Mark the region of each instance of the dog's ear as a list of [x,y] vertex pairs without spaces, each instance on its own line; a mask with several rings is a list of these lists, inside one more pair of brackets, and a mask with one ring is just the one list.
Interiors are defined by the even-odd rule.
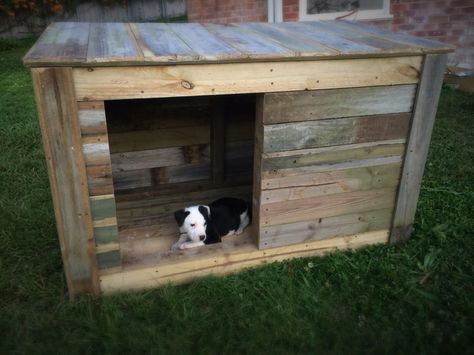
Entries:
[[199,212],[203,215],[206,220],[210,220],[211,218],[210,207],[208,206],[200,205],[198,208]]
[[174,216],[177,223],[180,227],[183,225],[184,221],[186,218],[190,213],[189,211],[184,211],[186,210],[182,209],[175,212],[174,211]]

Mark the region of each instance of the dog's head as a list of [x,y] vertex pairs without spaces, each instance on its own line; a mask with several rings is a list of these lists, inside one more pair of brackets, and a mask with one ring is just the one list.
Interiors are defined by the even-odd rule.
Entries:
[[206,228],[208,223],[210,219],[210,208],[207,206],[200,205],[198,206],[192,206],[175,212],[174,215],[179,227],[180,233],[186,233],[191,241],[196,242],[201,241],[205,241],[206,237]]

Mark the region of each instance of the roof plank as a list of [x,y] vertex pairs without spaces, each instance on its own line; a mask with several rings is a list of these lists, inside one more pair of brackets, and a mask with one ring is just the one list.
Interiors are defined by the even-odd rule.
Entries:
[[434,41],[388,31],[359,23],[344,21],[322,21],[320,22],[288,22],[271,24],[263,23],[232,24],[228,25],[186,23],[182,24],[148,23],[77,23],[67,22],[51,23],[24,58],[24,64],[31,67],[70,66],[79,67],[129,65],[163,65],[167,64],[245,62],[260,60],[277,61],[302,60],[333,58],[356,58],[401,56],[430,53],[446,53],[455,50],[452,46]]
[[207,30],[207,29],[200,24],[196,23],[170,23],[168,25],[172,31],[178,35],[182,41],[186,43],[189,47],[203,59],[222,59],[239,58],[246,55],[235,48],[228,44],[223,40]]
[[303,38],[309,38],[318,42],[325,46],[338,51],[342,54],[363,54],[377,52],[380,50],[368,45],[358,43],[331,33],[322,33],[316,29],[308,25],[308,23],[296,22],[288,22],[279,24],[283,28],[291,32],[293,36]]
[[135,44],[133,34],[130,33],[128,25],[124,23],[90,23],[90,29],[87,56],[87,61],[92,63],[95,62],[133,60],[139,59],[140,55],[139,51]]
[[373,47],[386,52],[398,51],[409,52],[415,52],[420,53],[421,49],[409,45],[405,43],[395,42],[388,39],[374,36],[369,33],[364,33],[359,31],[355,31],[347,28],[339,27],[334,24],[338,21],[319,21],[306,24],[315,28],[319,33],[326,34],[337,35],[355,42]]
[[192,50],[181,38],[175,34],[167,24],[163,23],[137,23],[130,26],[143,53],[145,60],[160,61],[168,62],[173,61],[191,61],[199,59],[199,55]]
[[57,63],[66,62],[71,63],[82,62],[86,60],[89,31],[89,23],[56,22],[50,25],[43,33],[39,39],[26,55],[25,57],[29,63],[42,63],[46,62]]
[[251,57],[257,58],[260,57],[290,57],[295,56],[295,53],[286,48],[271,42],[253,33],[245,31],[237,25],[228,25],[206,24],[206,28],[224,40],[230,45]]
[[262,36],[264,36],[275,42],[279,45],[287,48],[298,53],[303,56],[312,56],[323,55],[336,54],[339,53],[314,41],[295,37],[292,33],[282,28],[278,24],[264,23],[242,23],[240,27],[254,31]]
[[438,51],[453,51],[454,47],[444,43],[440,42],[417,37],[397,32],[393,32],[376,27],[368,25],[358,22],[343,20],[341,21],[334,21],[334,25],[336,26],[348,28],[349,30],[365,32],[386,39],[403,43],[422,48],[423,52],[430,52],[431,50]]

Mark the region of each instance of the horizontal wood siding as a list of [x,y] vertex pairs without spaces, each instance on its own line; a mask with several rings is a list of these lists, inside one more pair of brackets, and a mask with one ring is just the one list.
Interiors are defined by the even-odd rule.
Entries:
[[401,163],[406,149],[405,145],[409,129],[414,95],[416,87],[411,84],[391,87],[344,89],[265,94],[262,106],[263,136],[262,149],[256,166],[259,170],[258,201],[259,248],[269,248],[390,228],[401,171]]
[[89,191],[97,263],[99,270],[121,267],[120,246],[113,183],[112,165],[111,161],[104,103],[100,101],[93,102],[78,102],[78,114],[82,136],[82,148],[85,159]]
[[73,68],[75,88],[78,100],[83,101],[162,97],[176,97],[289,91],[377,86],[409,84],[417,84],[421,65],[421,56],[406,57],[335,60],[280,62],[266,62],[223,64],[202,64],[198,68],[194,65],[140,67],[100,68]]

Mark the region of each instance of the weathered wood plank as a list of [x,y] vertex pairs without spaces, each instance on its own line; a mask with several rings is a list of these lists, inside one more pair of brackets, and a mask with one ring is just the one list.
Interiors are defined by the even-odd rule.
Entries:
[[117,225],[109,225],[111,226],[94,227],[94,237],[96,244],[96,245],[101,246],[106,244],[115,243],[118,250],[119,246],[117,243],[119,242],[119,236],[118,229]]
[[84,157],[82,153],[80,130],[76,107],[71,68],[62,69],[33,69],[32,73],[45,154],[47,163],[58,233],[69,292],[72,298],[80,293],[99,293],[97,269],[94,252],[94,244],[90,204],[88,198],[87,180]]
[[179,36],[181,40],[187,44],[192,50],[199,55],[201,59],[210,60],[229,59],[246,57],[247,55],[239,51],[235,48],[231,46],[201,25],[196,23],[171,23],[167,25],[171,30]]
[[390,187],[388,188],[377,189],[366,191],[359,191],[344,193],[334,194],[275,203],[267,204],[260,209],[260,226],[264,227],[273,225],[284,224],[340,215],[390,208],[394,207],[396,188]]
[[404,162],[400,187],[398,194],[392,229],[390,239],[392,243],[408,239],[413,229],[413,223],[423,175],[424,167],[428,153],[432,130],[436,114],[438,102],[447,61],[447,55],[427,55],[424,63],[422,76],[417,95],[414,112],[412,125],[407,145],[407,151]]
[[[267,204],[320,196],[338,193],[358,191],[363,191],[388,187],[396,187],[400,179],[401,164],[395,164],[373,167],[369,167],[349,169],[336,172],[331,172],[324,174],[319,173],[319,177],[324,176],[319,181],[315,179],[317,175],[313,177],[313,185],[309,185],[299,186],[298,185],[275,189],[264,189],[261,194],[261,206]],[[263,179],[262,184],[264,188],[267,182]]]
[[40,38],[24,57],[25,64],[30,65],[40,64],[44,62],[59,63],[77,63],[84,62],[87,55],[87,51],[89,32],[89,23],[56,22],[49,25]]
[[133,131],[117,133],[109,133],[110,149],[112,154],[155,149],[162,148],[173,148],[185,146],[206,145],[210,143],[210,125],[202,125],[198,126],[176,127],[158,130],[151,130]]
[[107,129],[106,120],[103,101],[99,101],[97,102],[87,102],[89,103],[82,102],[78,104],[78,114],[81,131],[82,135],[103,135],[107,133]]
[[226,151],[225,153],[226,146],[225,142],[226,124],[225,120],[228,115],[227,112],[229,108],[226,101],[215,100],[213,105],[211,121],[212,121],[211,126],[211,173],[213,182],[217,185],[224,183],[225,173],[225,161]]
[[176,35],[167,24],[161,23],[138,23],[134,24],[130,24],[130,27],[143,54],[145,61],[163,62],[167,62],[183,60],[195,60],[199,58],[198,54],[191,50],[191,48]]
[[[347,249],[353,249],[363,246],[387,242],[388,236],[388,230],[381,230],[326,240],[314,241],[260,251],[248,237],[246,242],[236,237],[231,241],[196,250],[188,251],[187,255],[178,255],[179,259],[172,258],[168,261],[163,260],[159,265],[150,266],[145,268],[141,265],[131,266],[119,273],[113,273],[100,276],[102,291],[107,294],[130,290],[135,290],[155,287],[170,283],[182,283],[200,277],[208,275],[219,275],[231,273],[246,268],[270,262],[283,260],[296,257],[304,257],[314,255],[320,255],[336,249],[342,250]],[[200,252],[198,256],[194,255]]]
[[299,150],[276,153],[264,154],[263,167],[263,171],[304,167],[320,164],[334,164],[358,160],[375,158],[379,157],[402,156],[405,150],[404,140],[387,141],[366,143],[344,145],[327,148],[329,147]]
[[330,33],[320,33],[315,29],[308,26],[307,24],[299,22],[286,22],[279,25],[284,29],[290,32],[293,37],[300,38],[305,41],[309,38],[310,39],[318,42],[331,49],[336,50],[342,54],[358,54],[379,52],[380,50],[371,46],[353,41]]
[[439,42],[417,37],[401,33],[388,31],[376,26],[370,26],[366,24],[354,21],[348,21],[344,20],[342,21],[334,21],[332,26],[338,26],[346,28],[351,31],[359,31],[377,36],[381,38],[408,44],[408,45],[420,47],[423,53],[446,51],[449,52],[455,49],[450,45]]
[[340,118],[354,116],[411,112],[416,89],[416,85],[401,85],[397,86],[371,87],[293,92],[271,93],[267,95],[264,116],[264,124],[270,124],[311,120],[333,118]]
[[89,36],[87,55],[87,63],[126,61],[134,61],[141,59],[139,50],[136,47],[135,42],[127,24],[123,23],[90,23]]
[[408,135],[409,125],[411,114],[407,113],[394,114],[354,117],[335,119],[298,122],[270,125],[264,125],[264,152],[272,152],[320,147],[349,144],[370,142],[404,138]]
[[[273,184],[287,183],[289,184],[298,182],[303,186],[308,186],[304,181],[304,179],[310,179],[314,174],[323,173],[327,173],[332,171],[336,171],[357,168],[376,166],[399,163],[403,160],[401,156],[390,156],[388,157],[383,157],[364,159],[333,164],[323,164],[313,165],[296,168],[262,171],[262,177],[265,181],[265,186],[269,186]],[[301,175],[301,179],[297,178]]]
[[108,269],[113,268],[120,268],[121,266],[121,258],[120,251],[118,250],[111,250],[113,251],[109,251],[102,253],[97,253],[97,263],[100,270]]
[[113,187],[112,174],[112,168],[110,164],[94,166],[89,166],[86,168],[88,183],[89,192],[90,196],[106,195],[114,193]]
[[202,145],[194,145],[178,147],[154,149],[139,151],[115,153],[111,154],[111,159],[114,173],[123,171],[162,167],[183,165],[210,161],[210,148],[208,144],[204,144]]
[[421,53],[421,49],[417,47],[413,47],[407,44],[391,41],[388,39],[376,37],[369,34],[365,34],[358,31],[354,31],[332,25],[336,21],[316,21],[318,22],[304,23],[304,24],[313,28],[320,34],[328,35],[335,35],[355,42],[359,44],[367,45],[378,49],[386,53],[410,52],[415,53]]
[[263,127],[263,113],[265,105],[266,94],[258,94],[256,102],[255,131],[254,157],[253,164],[253,185],[252,208],[252,216],[251,231],[255,242],[258,246],[260,238],[260,226],[261,192],[262,188],[260,182],[262,178],[262,160],[264,136]]
[[228,25],[206,24],[206,29],[224,40],[228,44],[237,49],[251,58],[280,57],[294,57],[296,54],[289,49],[275,43],[273,43],[261,37],[254,33],[246,31],[235,25]]
[[278,225],[262,228],[259,249],[265,249],[300,243],[307,243],[313,241],[333,238],[376,230],[389,229],[393,212],[393,208],[379,210],[338,216],[314,219],[309,221]]
[[[91,141],[83,139],[83,143],[82,148],[85,160],[87,166],[105,166],[110,164],[109,146],[108,142],[96,142],[98,143],[93,142],[89,143]],[[101,136],[93,136],[93,138],[101,137],[99,139],[106,139],[105,135]]]
[[333,60],[281,62],[270,62],[223,64],[202,64],[197,71],[195,65],[141,67],[95,68],[91,71],[86,68],[74,68],[73,72],[76,92],[79,101],[186,96],[288,91],[391,85],[414,84],[418,82],[419,69],[421,65],[421,57],[411,56],[412,57]]
[[275,42],[279,45],[291,50],[300,56],[312,56],[334,54],[332,55],[339,53],[310,40],[305,40],[295,36],[289,32],[284,30],[278,24],[262,23],[244,23],[239,25],[241,28],[251,30],[263,37]]
[[174,166],[162,167],[125,171],[116,171],[114,174],[114,188],[117,190],[125,190],[133,188],[152,186],[162,184],[173,184],[185,182],[206,180],[210,179],[210,161],[204,161],[204,162]]
[[115,217],[116,215],[116,209],[115,198],[113,194],[110,195],[92,196],[90,198],[91,213],[94,221],[97,221]]

